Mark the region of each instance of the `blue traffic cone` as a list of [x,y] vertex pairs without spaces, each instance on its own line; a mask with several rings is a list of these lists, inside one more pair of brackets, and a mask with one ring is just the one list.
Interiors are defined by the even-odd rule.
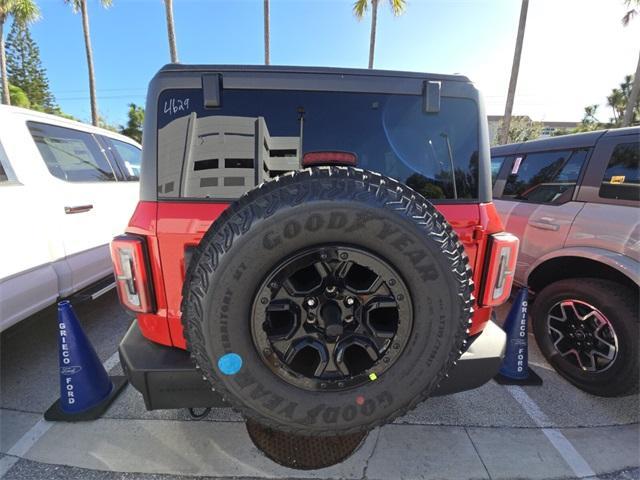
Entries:
[[120,376],[110,377],[106,371],[90,342],[82,329],[69,301],[58,302],[58,306],[60,397],[45,413],[44,418],[51,421],[79,421],[92,420],[100,417],[126,384],[126,377]]
[[522,287],[515,298],[504,325],[507,335],[507,343],[505,356],[501,367],[498,374],[494,379],[500,384],[507,385],[542,385],[542,380],[528,365],[528,288]]

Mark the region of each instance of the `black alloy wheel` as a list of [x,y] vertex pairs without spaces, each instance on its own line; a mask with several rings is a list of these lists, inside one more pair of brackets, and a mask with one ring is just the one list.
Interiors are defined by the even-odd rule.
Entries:
[[294,385],[311,390],[338,390],[356,387],[371,381],[392,366],[403,350],[410,336],[413,323],[412,307],[408,289],[396,271],[379,256],[356,247],[330,246],[318,246],[299,253],[281,262],[261,285],[253,303],[252,330],[253,341],[263,360],[277,376]]

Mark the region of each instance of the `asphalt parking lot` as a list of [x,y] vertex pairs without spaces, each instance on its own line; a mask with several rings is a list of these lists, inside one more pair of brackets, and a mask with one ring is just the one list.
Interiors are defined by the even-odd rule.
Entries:
[[[76,424],[44,422],[41,415],[59,395],[57,370],[56,311],[53,306],[4,332],[1,337],[0,477],[7,479],[56,478],[75,479],[155,479],[200,477],[223,478],[318,478],[379,479],[396,478],[501,479],[606,478],[625,479],[640,478],[639,460],[640,456],[639,400],[637,395],[610,399],[595,397],[574,389],[550,369],[532,343],[530,349],[530,363],[544,381],[543,387],[504,387],[493,382],[473,391],[431,399],[394,423],[373,431],[352,457],[340,465],[316,471],[299,471],[281,467],[268,459],[251,443],[240,416],[229,409],[215,409],[202,421],[192,421],[185,410],[146,412],[141,396],[129,385],[101,420]],[[114,291],[92,303],[76,306],[76,312],[99,355],[113,375],[121,371],[115,351],[132,318],[120,308]]]

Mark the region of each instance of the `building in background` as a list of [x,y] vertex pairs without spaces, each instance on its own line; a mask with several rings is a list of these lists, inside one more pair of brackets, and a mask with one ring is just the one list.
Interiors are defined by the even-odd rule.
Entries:
[[287,171],[300,169],[301,136],[271,136],[264,118],[217,115],[198,117],[195,112],[170,121],[158,130],[158,151],[164,153],[158,156],[159,170],[164,173],[158,178],[158,194],[164,197],[186,197],[235,198],[265,180]]

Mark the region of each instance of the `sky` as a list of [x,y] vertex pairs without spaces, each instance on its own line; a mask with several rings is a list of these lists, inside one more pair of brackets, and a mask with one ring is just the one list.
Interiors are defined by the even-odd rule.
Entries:
[[[634,73],[640,49],[640,17],[625,29],[619,21],[626,11],[622,0],[530,0],[514,113],[548,121],[580,121],[585,105],[601,104],[599,119],[606,122],[611,115],[605,104],[607,95],[627,74]],[[387,0],[381,0],[379,8],[375,68],[440,73],[459,73],[468,76],[483,92],[488,115],[503,114],[511,67],[521,2],[517,0],[408,0],[405,15],[393,17]],[[169,60],[163,0],[114,0],[111,9],[102,8],[98,0],[88,0],[100,115],[113,125],[126,123],[127,103],[143,105],[148,82],[158,69]],[[271,0],[271,64],[276,65],[307,65],[366,68],[368,59],[370,16],[359,22],[352,14],[352,0]],[[264,61],[262,0],[173,0],[179,59],[182,63],[260,64]],[[51,88],[62,110],[86,121],[90,119],[87,70],[80,16],[61,0],[37,0],[43,17],[30,28],[40,48],[42,62],[48,73]]]

